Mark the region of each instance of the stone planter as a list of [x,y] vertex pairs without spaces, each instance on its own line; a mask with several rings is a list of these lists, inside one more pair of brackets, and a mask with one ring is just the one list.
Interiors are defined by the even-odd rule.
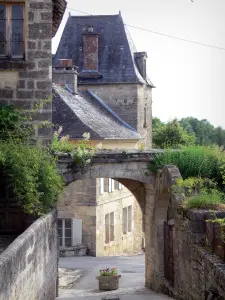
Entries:
[[97,278],[99,281],[99,290],[109,291],[113,290],[117,290],[119,287],[119,280],[121,277],[121,275],[118,275],[114,276],[98,276]]

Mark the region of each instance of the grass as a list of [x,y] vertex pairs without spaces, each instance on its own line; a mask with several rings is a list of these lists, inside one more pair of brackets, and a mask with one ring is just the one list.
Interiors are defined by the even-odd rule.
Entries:
[[214,189],[210,191],[200,191],[200,193],[199,194],[188,197],[184,200],[184,207],[191,209],[205,209],[220,210],[224,210],[225,208],[225,203],[224,194],[221,192],[217,190]]

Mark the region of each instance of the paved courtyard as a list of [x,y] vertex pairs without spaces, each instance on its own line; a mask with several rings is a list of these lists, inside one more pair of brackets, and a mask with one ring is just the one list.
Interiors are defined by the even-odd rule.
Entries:
[[[60,258],[59,263],[59,268],[71,269],[75,269],[77,275],[75,283],[66,288],[60,289],[58,300],[70,300],[74,299],[79,300],[85,299],[90,300],[113,299],[128,300],[169,300],[170,298],[164,295],[155,294],[144,287],[145,280],[144,276],[145,272],[145,268],[144,255],[136,255],[137,256],[103,257],[84,257],[64,258]],[[99,275],[99,270],[108,267],[115,267],[122,276],[120,280],[120,287],[117,291],[105,292],[100,292],[98,289],[98,281],[95,277]]]

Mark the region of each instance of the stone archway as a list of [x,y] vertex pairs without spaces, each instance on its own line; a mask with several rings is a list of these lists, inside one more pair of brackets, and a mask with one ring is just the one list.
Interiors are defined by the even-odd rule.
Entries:
[[81,170],[75,166],[73,162],[70,158],[61,157],[59,160],[59,167],[64,176],[67,183],[68,184],[76,180],[100,178],[112,178],[120,182],[128,188],[135,196],[142,210],[143,214],[145,234],[146,244],[145,250],[146,260],[146,286],[158,292],[162,291],[164,282],[164,222],[167,221],[167,214],[171,192],[170,188],[174,181],[180,174],[177,168],[173,166],[165,167],[160,173],[156,175],[150,172],[148,168],[149,158],[143,161],[143,156],[140,162],[136,156],[136,161],[130,161],[127,157],[114,160],[113,158],[108,158],[104,155],[102,159],[98,157],[98,160],[93,160],[91,164],[85,170]]

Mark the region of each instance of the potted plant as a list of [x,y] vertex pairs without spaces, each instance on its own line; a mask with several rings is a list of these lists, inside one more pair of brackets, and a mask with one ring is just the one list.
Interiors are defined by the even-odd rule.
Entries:
[[99,281],[99,290],[109,291],[112,290],[117,290],[119,287],[119,278],[121,278],[121,275],[118,275],[116,268],[105,268],[107,269],[100,270],[100,276],[96,277]]

